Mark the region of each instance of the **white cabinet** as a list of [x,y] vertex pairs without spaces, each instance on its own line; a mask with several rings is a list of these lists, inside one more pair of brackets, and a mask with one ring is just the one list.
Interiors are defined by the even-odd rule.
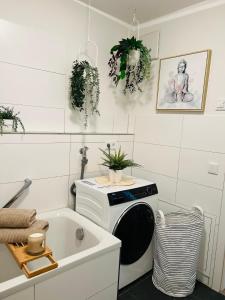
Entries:
[[113,285],[102,291],[87,299],[88,300],[113,300],[117,299],[117,284],[113,284]]
[[30,287],[30,288],[25,289],[19,292],[13,294],[5,298],[2,299],[4,300],[32,300],[36,299],[34,297],[34,287]]
[[117,299],[117,284],[115,284],[98,293],[87,299],[88,300],[113,300]]
[[[115,300],[117,299],[117,287],[119,264],[119,248],[113,251],[102,255],[66,271],[62,272],[51,278],[35,285],[35,300],[60,300],[64,299],[69,300],[85,300],[91,297],[95,300],[99,299]],[[103,298],[105,294],[107,297]],[[99,292],[99,298],[97,297]]]

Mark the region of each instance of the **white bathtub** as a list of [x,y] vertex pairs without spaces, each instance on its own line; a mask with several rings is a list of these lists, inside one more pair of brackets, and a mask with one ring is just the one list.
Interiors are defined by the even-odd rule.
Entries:
[[[26,278],[21,271],[5,246],[1,244],[0,247],[0,299],[11,300],[64,300],[68,300],[72,299],[81,300],[91,299],[96,300],[100,299],[116,300],[119,264],[119,252],[121,244],[119,240],[90,221],[69,209],[66,208],[41,214],[39,217],[48,220],[50,225],[47,234],[47,244],[53,251],[53,255],[59,263],[58,268],[30,279]],[[75,232],[78,227],[84,228],[84,239],[80,241],[76,239]]]

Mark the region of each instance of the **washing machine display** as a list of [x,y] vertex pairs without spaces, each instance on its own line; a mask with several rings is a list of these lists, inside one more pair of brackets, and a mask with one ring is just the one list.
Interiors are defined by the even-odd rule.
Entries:
[[140,259],[149,247],[151,242],[154,230],[154,214],[151,208],[148,204],[140,202],[129,207],[121,216],[115,226],[113,233],[116,237],[120,239],[122,243],[120,263],[124,265],[132,264]]
[[157,194],[158,192],[156,184],[152,184],[150,185],[149,185],[137,188],[126,190],[121,191],[117,192],[109,193],[108,194],[109,205],[112,206],[128,202],[145,198]]

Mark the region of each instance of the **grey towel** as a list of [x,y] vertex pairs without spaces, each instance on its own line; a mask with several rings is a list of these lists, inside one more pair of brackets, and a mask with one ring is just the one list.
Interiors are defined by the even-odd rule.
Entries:
[[42,233],[48,230],[48,226],[49,226],[48,222],[44,220],[37,220],[28,228],[0,228],[0,243],[12,243],[27,242],[28,237],[30,234],[37,233]]
[[27,209],[7,208],[3,208],[1,209],[0,210],[0,228],[27,228],[29,227],[35,222],[36,218],[36,210],[34,209]]

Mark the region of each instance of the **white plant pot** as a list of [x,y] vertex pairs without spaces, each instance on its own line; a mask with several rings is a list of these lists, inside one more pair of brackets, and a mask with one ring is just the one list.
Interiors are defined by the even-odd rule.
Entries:
[[122,179],[123,171],[121,170],[115,170],[109,169],[109,181],[114,184],[117,183],[119,183]]
[[13,120],[11,119],[3,119],[3,125],[4,123],[3,128],[3,132],[13,132],[15,131],[13,127]]
[[132,50],[129,52],[128,61],[130,66],[136,66],[140,59],[140,51],[138,50]]

